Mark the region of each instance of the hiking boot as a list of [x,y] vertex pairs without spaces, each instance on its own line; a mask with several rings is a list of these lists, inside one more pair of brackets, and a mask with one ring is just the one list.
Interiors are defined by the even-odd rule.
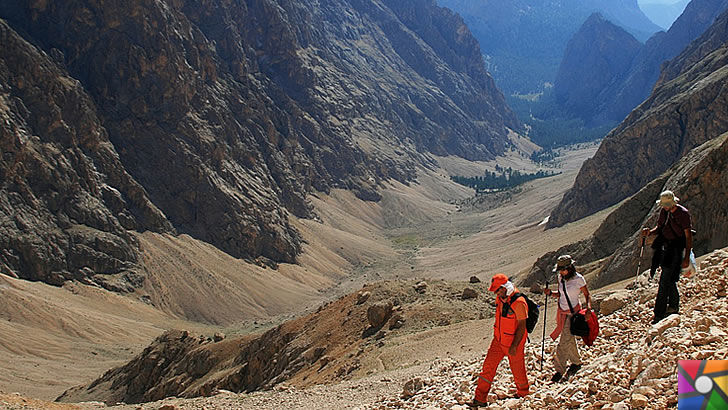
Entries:
[[488,405],[488,403],[486,402],[482,402],[476,399],[471,400],[473,401],[467,402],[466,401],[465,405],[471,408],[487,407]]
[[581,368],[581,364],[571,364],[568,369],[566,373],[567,376],[572,376]]
[[666,310],[666,316],[668,316],[672,314],[679,314],[679,309],[672,307],[668,307]]
[[551,382],[555,382],[553,383],[559,382],[562,378],[563,377],[561,373],[559,372],[557,372],[552,376],[551,381]]
[[655,316],[651,322],[652,325],[654,325],[660,322],[664,317]]

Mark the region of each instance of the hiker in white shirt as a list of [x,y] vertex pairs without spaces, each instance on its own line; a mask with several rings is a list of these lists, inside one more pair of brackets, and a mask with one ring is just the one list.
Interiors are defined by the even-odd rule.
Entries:
[[[579,300],[580,293],[584,295],[587,311],[591,310],[591,301],[585,278],[576,271],[573,260],[570,255],[562,255],[558,259],[553,271],[558,273],[558,291],[553,291],[548,288],[544,288],[544,294],[558,297],[557,326],[550,336],[553,340],[560,338],[554,358],[554,365],[556,372],[550,381],[555,382],[560,381],[564,375],[571,376],[579,370],[582,364],[575,337],[571,332],[570,321],[572,314],[582,309]],[[570,367],[566,367],[570,361]]]

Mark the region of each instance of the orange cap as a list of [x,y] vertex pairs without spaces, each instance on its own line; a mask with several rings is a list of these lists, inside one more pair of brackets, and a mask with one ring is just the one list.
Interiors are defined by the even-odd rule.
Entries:
[[489,286],[489,291],[494,292],[498,290],[499,288],[507,283],[509,279],[506,275],[502,273],[498,273],[493,276],[490,287]]

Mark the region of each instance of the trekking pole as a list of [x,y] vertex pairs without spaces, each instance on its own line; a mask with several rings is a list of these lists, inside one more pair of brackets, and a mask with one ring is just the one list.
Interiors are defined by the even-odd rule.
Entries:
[[[540,370],[543,371],[543,364],[545,345],[546,322],[547,311],[548,299],[549,296],[547,296],[544,290],[545,299],[544,308],[543,316],[544,314],[544,319],[542,339],[542,346],[541,357]],[[548,283],[548,278],[547,278],[545,287],[548,288],[549,284]]]
[[641,243],[640,254],[637,268],[636,277],[639,276],[640,272],[641,263],[643,256],[646,239],[645,235],[644,237],[643,235]]

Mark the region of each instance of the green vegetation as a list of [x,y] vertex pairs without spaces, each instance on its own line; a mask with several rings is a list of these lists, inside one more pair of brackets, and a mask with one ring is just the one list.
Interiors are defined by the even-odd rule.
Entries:
[[469,177],[459,176],[454,176],[450,178],[455,182],[473,188],[480,193],[482,191],[503,190],[511,188],[532,180],[556,175],[556,172],[540,170],[534,173],[521,173],[520,171],[509,168],[505,169],[496,166],[496,172],[486,171],[484,176]]
[[529,157],[533,162],[541,164],[549,162],[554,160],[558,155],[552,148],[546,148],[535,152]]
[[[594,141],[602,138],[617,124],[608,124],[597,127],[587,127],[582,119],[560,117],[556,105],[552,100],[550,93],[546,92],[537,99],[518,96],[512,96],[508,98],[509,105],[518,116],[530,129],[528,136],[535,143],[547,150],[574,144]],[[539,153],[535,155],[543,155]]]
[[406,234],[391,238],[392,242],[396,245],[402,247],[408,248],[412,248],[416,247],[420,245],[420,239],[417,235],[413,234]]
[[612,124],[596,128],[589,128],[585,127],[582,120],[576,119],[569,120],[565,119],[542,120],[532,119],[530,123],[531,129],[529,136],[533,142],[545,148],[556,148],[562,146],[593,141],[603,138],[612,128]]

